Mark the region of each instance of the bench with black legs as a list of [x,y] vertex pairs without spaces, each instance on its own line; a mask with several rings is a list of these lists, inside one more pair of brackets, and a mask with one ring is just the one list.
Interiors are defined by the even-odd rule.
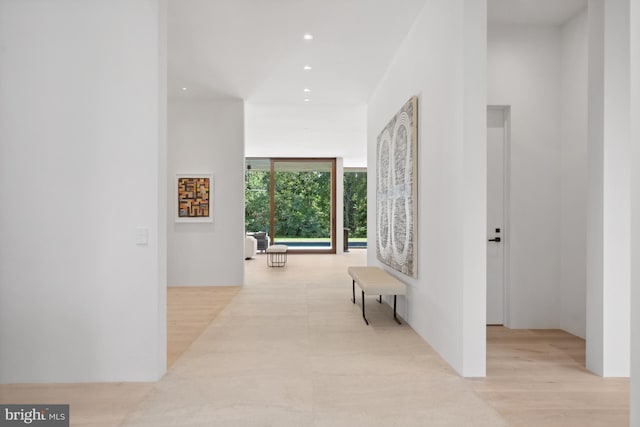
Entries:
[[369,322],[366,318],[365,309],[365,294],[370,295],[379,295],[378,303],[382,303],[382,295],[393,295],[394,299],[393,312],[395,321],[399,324],[401,323],[396,314],[396,303],[397,295],[406,295],[406,285],[395,277],[378,267],[357,267],[353,266],[348,268],[348,272],[352,279],[352,289],[353,297],[352,301],[355,305],[355,286],[357,283],[362,292],[362,313],[364,321],[368,326]]

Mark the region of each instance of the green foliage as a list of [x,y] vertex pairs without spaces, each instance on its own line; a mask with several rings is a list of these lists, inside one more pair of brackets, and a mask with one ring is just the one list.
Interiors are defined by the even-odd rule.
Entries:
[[270,182],[270,173],[267,171],[251,171],[246,174],[245,181],[245,226],[247,231],[269,231],[270,217],[270,196],[269,192]]
[[[331,194],[331,178],[329,172],[278,172],[274,175],[275,191],[275,237],[323,238],[330,235],[331,220],[330,216]],[[245,202],[245,225],[247,231],[269,231],[270,215],[270,173],[266,171],[248,171],[246,175]],[[347,172],[344,177],[345,228],[351,228],[350,237],[366,237],[366,190],[366,173]]]
[[331,185],[329,172],[275,172],[275,235],[291,237],[326,237],[330,235],[330,217]]
[[367,234],[367,176],[366,172],[345,172],[344,177],[344,227],[350,229],[350,237],[366,238]]

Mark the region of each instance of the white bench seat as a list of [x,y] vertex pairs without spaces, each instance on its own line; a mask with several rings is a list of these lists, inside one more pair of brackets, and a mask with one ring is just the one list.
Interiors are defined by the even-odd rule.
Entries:
[[352,301],[355,305],[355,284],[357,283],[362,292],[362,306],[363,318],[366,324],[369,324],[365,314],[365,303],[364,299],[365,295],[380,295],[379,303],[382,303],[382,295],[394,295],[394,318],[398,324],[401,324],[396,315],[396,303],[397,295],[406,295],[406,285],[395,277],[378,267],[369,267],[353,266],[348,268],[348,273],[352,278],[352,287],[353,297]]

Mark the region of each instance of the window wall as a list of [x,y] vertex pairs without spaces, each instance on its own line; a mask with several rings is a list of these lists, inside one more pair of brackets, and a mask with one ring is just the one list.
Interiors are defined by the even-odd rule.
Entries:
[[247,232],[267,231],[269,235],[271,244],[286,244],[290,251],[310,253],[336,253],[335,201],[336,185],[335,181],[336,159],[325,159],[281,158],[277,159],[247,158],[245,178],[246,183],[245,194],[245,223]]
[[365,168],[345,168],[343,177],[344,181],[344,190],[343,194],[344,204],[344,228],[348,230],[348,248],[366,248],[367,244],[367,173]]

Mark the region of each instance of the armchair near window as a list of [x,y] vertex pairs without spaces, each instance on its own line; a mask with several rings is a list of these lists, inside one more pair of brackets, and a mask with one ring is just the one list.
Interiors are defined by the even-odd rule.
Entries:
[[264,252],[268,248],[270,243],[270,239],[267,233],[265,232],[255,232],[257,233],[253,233],[253,238],[254,236],[257,241],[257,250],[260,251]]

